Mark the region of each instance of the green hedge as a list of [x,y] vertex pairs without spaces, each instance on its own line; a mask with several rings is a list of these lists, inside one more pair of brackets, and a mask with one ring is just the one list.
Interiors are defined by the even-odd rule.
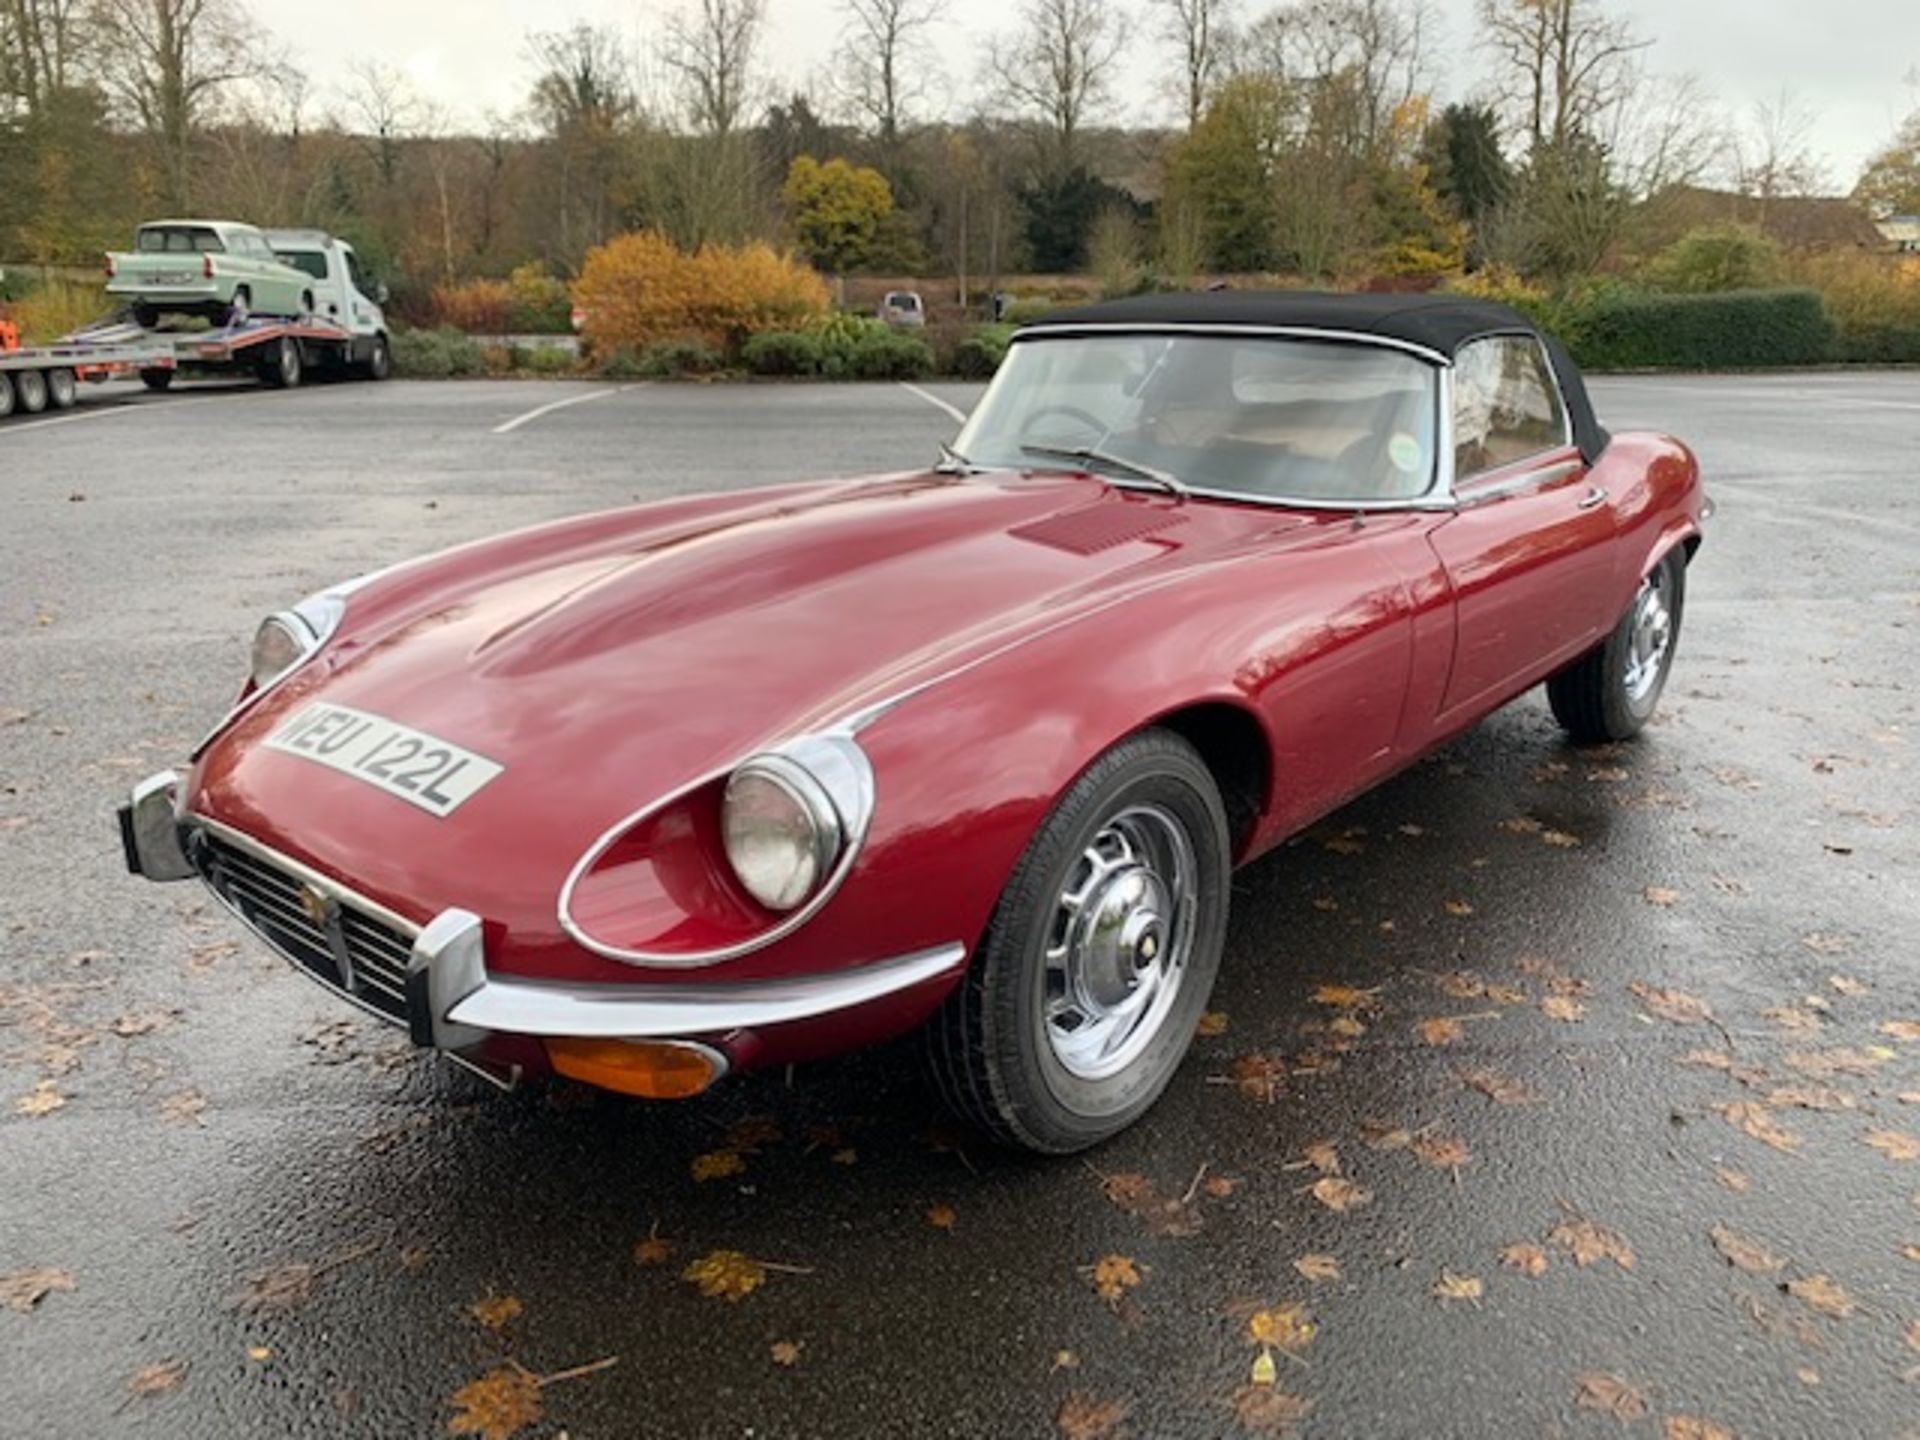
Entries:
[[1818,365],[1834,358],[1834,329],[1818,292],[1811,290],[1758,290],[1699,295],[1601,295],[1563,317],[1562,334],[1584,369],[1730,369]]
[[1004,324],[978,326],[954,347],[950,363],[951,372],[962,379],[990,379],[1004,359],[1017,326]]
[[1870,328],[1843,329],[1835,338],[1833,358],[1843,363],[1866,364],[1920,364],[1920,327],[1883,326]]
[[740,358],[755,375],[871,380],[924,378],[935,371],[935,357],[929,344],[920,335],[894,330],[878,321],[849,316],[835,316],[819,327],[810,330],[765,332],[747,339]]
[[395,374],[411,378],[444,378],[481,375],[486,369],[485,355],[480,345],[464,333],[449,327],[433,330],[416,329],[396,331],[391,338],[391,352]]

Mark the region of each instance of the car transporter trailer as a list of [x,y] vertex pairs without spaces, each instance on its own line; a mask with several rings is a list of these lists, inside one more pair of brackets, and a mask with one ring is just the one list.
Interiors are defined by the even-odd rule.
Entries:
[[282,389],[298,385],[310,367],[377,378],[381,371],[352,360],[352,334],[338,325],[313,317],[296,320],[255,316],[240,324],[194,332],[149,331],[127,320],[110,320],[87,326],[49,345],[29,348],[12,345],[10,331],[0,332],[0,418],[69,409],[77,403],[79,384],[137,375],[150,390],[166,390],[180,371],[211,374],[251,372],[267,384]]

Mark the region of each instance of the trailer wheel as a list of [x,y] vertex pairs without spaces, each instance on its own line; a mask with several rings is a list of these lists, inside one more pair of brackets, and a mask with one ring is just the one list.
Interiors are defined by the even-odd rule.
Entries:
[[44,374],[35,370],[25,370],[17,373],[14,381],[19,409],[26,414],[38,414],[46,408],[48,401],[48,390]]
[[4,372],[0,372],[0,419],[4,419],[12,413],[15,407],[15,392],[10,376]]
[[175,375],[174,370],[165,368],[152,368],[140,370],[140,378],[147,389],[157,392],[163,392],[169,389],[173,382]]
[[268,384],[276,388],[295,388],[302,380],[303,364],[299,343],[290,337],[282,337],[273,348],[270,358],[261,366],[261,378]]
[[56,410],[69,410],[77,404],[78,385],[73,369],[62,367],[46,372],[45,378],[48,391],[49,405]]

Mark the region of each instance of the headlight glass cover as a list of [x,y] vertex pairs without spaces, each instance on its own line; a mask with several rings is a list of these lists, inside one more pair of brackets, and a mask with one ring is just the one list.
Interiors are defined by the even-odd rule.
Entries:
[[250,673],[254,686],[263,689],[268,687],[299,663],[313,648],[313,638],[304,621],[291,614],[276,614],[263,619],[256,631],[251,651]]
[[843,836],[839,817],[824,788],[805,768],[786,756],[768,755],[749,760],[729,779],[722,803],[723,837],[728,860],[744,888],[765,908],[782,913],[799,907],[818,890],[839,854]]

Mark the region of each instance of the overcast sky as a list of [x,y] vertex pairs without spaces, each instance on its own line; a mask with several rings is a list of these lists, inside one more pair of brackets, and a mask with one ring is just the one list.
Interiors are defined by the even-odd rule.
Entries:
[[[1614,0],[1644,35],[1657,40],[1648,61],[1661,70],[1698,73],[1732,122],[1747,122],[1755,105],[1786,88],[1817,120],[1810,140],[1833,189],[1848,190],[1867,157],[1887,140],[1901,116],[1920,106],[1920,0]],[[396,66],[459,120],[474,124],[488,109],[511,113],[522,104],[530,78],[524,38],[529,29],[559,29],[579,20],[614,26],[641,48],[650,43],[673,0],[400,0],[253,0],[257,14],[306,66],[323,99],[337,92],[353,62],[368,57]],[[819,86],[844,21],[836,0],[768,0],[768,31],[762,66],[785,91]],[[983,101],[977,58],[984,36],[1014,26],[1021,0],[953,0],[937,41],[945,72],[939,94],[949,114],[967,114]],[[1132,0],[1136,33],[1109,120],[1134,124],[1164,123],[1175,113],[1163,83],[1173,58],[1147,31],[1148,0]],[[1442,101],[1471,93],[1480,82],[1481,58],[1472,45],[1473,0],[1433,0],[1443,28],[1433,69]],[[1241,13],[1256,16],[1270,7],[1261,0],[1240,0]]]

